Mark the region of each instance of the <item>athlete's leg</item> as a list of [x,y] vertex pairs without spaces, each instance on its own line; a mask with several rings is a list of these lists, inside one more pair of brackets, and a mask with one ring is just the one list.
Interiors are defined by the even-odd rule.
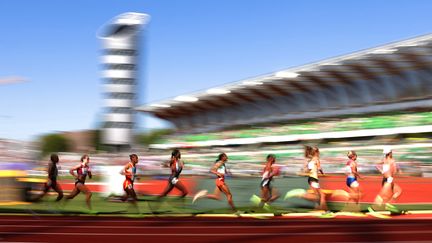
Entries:
[[273,188],[275,187],[271,188],[270,195],[271,196],[269,200],[267,201],[270,203],[274,201],[280,197],[280,195],[279,191],[275,188]]
[[91,203],[90,198],[91,200],[92,195],[91,191],[88,188],[88,187],[83,184],[78,184],[77,186],[80,191],[84,193],[85,193],[86,197],[86,202],[87,206],[91,211],[92,207],[91,209]]
[[34,201],[38,201],[42,199],[48,192],[50,189],[52,187],[47,184],[45,184],[41,194],[40,194],[33,199]]
[[386,182],[383,186],[381,190],[380,195],[382,199],[382,204],[388,203],[391,199],[393,195],[393,191],[392,187],[393,187],[392,183],[390,183]]
[[270,198],[271,197],[270,195],[270,191],[268,187],[266,186],[262,186],[261,189],[261,202],[263,203],[267,202]]
[[185,197],[188,193],[188,191],[181,181],[179,181],[173,186],[175,187],[181,191],[182,192],[182,196],[180,197]]
[[220,188],[216,186],[213,194],[209,194],[205,196],[206,198],[216,200],[220,200],[220,194],[221,190]]
[[232,195],[227,185],[225,184],[223,185],[221,185],[220,188],[225,194],[227,198],[229,204],[234,211],[236,211],[236,209],[233,203]]
[[324,192],[319,188],[317,189],[316,189],[319,195],[319,209],[326,210],[327,210],[327,208],[325,196]]
[[60,201],[63,197],[64,196],[63,191],[60,185],[61,184],[56,183],[53,187],[53,188],[58,194],[57,199],[56,197],[56,201]]
[[79,187],[78,189],[78,185],[81,183],[77,183],[79,184],[76,184],[72,192],[67,196],[65,198],[69,200],[70,199],[72,199],[77,196],[80,192]]
[[126,196],[126,200],[130,197],[132,199],[131,202],[134,207],[135,207],[139,214],[139,211],[137,201],[137,197],[136,193],[133,188],[134,187],[127,187],[126,189],[125,187]]
[[398,199],[401,194],[402,194],[402,190],[400,186],[399,185],[395,183],[393,189],[393,195],[391,200],[393,201]]
[[170,182],[168,182],[168,184],[163,192],[159,197],[160,198],[165,197],[170,191],[171,193],[171,191],[174,187],[174,185]]

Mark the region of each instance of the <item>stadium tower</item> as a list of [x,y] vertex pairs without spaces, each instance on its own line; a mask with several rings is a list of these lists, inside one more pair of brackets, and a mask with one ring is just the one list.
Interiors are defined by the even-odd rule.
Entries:
[[135,115],[134,109],[137,98],[138,76],[137,69],[139,62],[138,56],[140,48],[140,34],[149,20],[149,16],[141,13],[128,12],[117,16],[107,23],[103,25],[97,35],[102,40],[102,55],[101,60],[103,68],[102,72],[104,99],[104,117],[103,115],[102,143],[109,146],[115,150],[121,150],[129,148],[132,144],[133,138],[133,130],[135,122]]

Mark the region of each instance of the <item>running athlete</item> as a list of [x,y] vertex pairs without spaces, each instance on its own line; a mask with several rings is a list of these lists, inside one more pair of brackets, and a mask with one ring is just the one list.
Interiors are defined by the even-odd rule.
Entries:
[[48,179],[44,186],[42,194],[38,195],[35,199],[35,201],[37,201],[44,197],[49,190],[52,189],[58,193],[58,195],[56,201],[60,201],[63,197],[63,193],[62,189],[58,183],[57,181],[58,173],[57,165],[59,161],[59,158],[57,154],[51,154],[50,159],[50,161],[48,165]]
[[327,210],[326,202],[324,194],[320,188],[318,176],[318,172],[324,175],[324,173],[321,167],[319,158],[320,154],[319,149],[316,147],[305,146],[305,155],[306,159],[304,171],[308,172],[308,179],[309,189],[314,193],[309,193],[302,189],[295,189],[290,191],[286,193],[285,199],[292,197],[298,197],[311,201],[319,202],[318,203],[317,209]]
[[271,183],[273,179],[273,176],[277,176],[279,174],[279,170],[273,166],[276,160],[276,159],[275,155],[271,154],[269,154],[266,159],[266,163],[263,172],[262,179],[260,184],[261,192],[261,198],[255,195],[252,196],[251,201],[253,201],[259,205],[260,207],[265,206],[263,207],[268,207],[268,203],[270,203],[274,201],[279,198],[280,195],[277,189],[272,187]]
[[347,158],[348,156],[349,160],[346,164],[346,172],[347,176],[346,183],[350,191],[350,201],[354,201],[357,205],[359,203],[360,197],[360,191],[359,184],[357,180],[361,178],[359,172],[358,174],[357,165],[357,155],[355,151],[352,150],[347,153]]
[[[75,179],[75,187],[71,193],[65,198],[68,199],[72,199],[76,196],[81,192],[85,193],[86,197],[86,202],[87,206],[91,211],[91,205],[90,201],[92,194],[91,192],[85,184],[87,174],[90,179],[92,178],[92,174],[89,165],[90,160],[89,156],[85,154],[81,158],[81,163],[70,169],[70,173]],[[76,175],[75,173],[76,170]]]
[[[396,173],[400,172],[400,170],[397,166],[393,157],[393,153],[390,147],[385,147],[383,150],[384,157],[381,163],[383,167],[377,166],[377,168],[381,173],[383,175],[382,186],[381,190],[375,199],[374,203],[379,206],[385,205],[386,209],[390,211],[398,211],[395,206],[391,205],[390,202],[398,198],[402,192],[401,188],[394,182],[394,177]],[[370,206],[369,211],[372,211],[372,208]]]
[[178,189],[182,192],[182,196],[180,197],[185,197],[188,193],[187,189],[179,179],[179,177],[181,173],[184,166],[184,163],[180,160],[181,156],[180,150],[176,149],[172,151],[170,163],[171,174],[169,178],[167,187],[166,188],[163,193],[158,197],[160,198],[165,197],[174,187]]
[[215,182],[216,183],[216,187],[213,194],[207,194],[208,192],[207,190],[203,190],[199,192],[194,196],[193,201],[194,203],[197,199],[202,198],[206,198],[216,200],[220,200],[220,192],[223,192],[226,196],[228,203],[232,209],[236,212],[237,211],[235,207],[233,202],[232,195],[228,186],[225,182],[225,174],[228,174],[227,170],[225,165],[228,159],[227,155],[225,153],[221,153],[216,161],[210,172],[214,174],[218,177],[217,178]]
[[131,202],[137,207],[137,197],[136,193],[134,189],[134,181],[136,178],[136,165],[138,162],[138,156],[135,154],[131,154],[130,156],[129,154],[130,161],[129,163],[125,165],[123,170],[121,172],[122,175],[125,175],[125,180],[123,184],[123,188],[126,193],[122,200],[125,201],[129,198],[133,199],[132,200]]

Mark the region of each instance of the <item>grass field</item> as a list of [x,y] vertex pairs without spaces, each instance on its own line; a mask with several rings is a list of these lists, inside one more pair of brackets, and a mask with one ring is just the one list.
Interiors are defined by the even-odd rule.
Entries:
[[[192,195],[197,191],[205,189],[212,193],[215,188],[214,179],[198,179],[196,186],[190,196],[183,199],[171,196],[158,201],[155,195],[140,195],[138,204],[139,213],[146,214],[159,214],[163,215],[180,214],[217,213],[231,213],[225,197],[222,193],[220,201],[205,199],[198,200],[195,204],[192,204]],[[89,213],[85,203],[85,199],[84,195],[78,195],[75,199],[67,201],[63,199],[59,202],[55,202],[56,195],[52,194],[45,196],[42,201],[35,203],[0,204],[0,213],[52,214],[76,214]],[[273,186],[279,190],[281,197],[272,204],[272,211],[277,214],[295,212],[304,212],[314,209],[314,204],[305,200],[293,198],[286,201],[282,199],[284,194],[288,191],[295,188],[302,188],[306,189],[308,186],[304,177],[275,178]],[[261,208],[257,208],[249,200],[253,194],[259,195],[260,191],[259,188],[260,178],[228,178],[227,181],[233,195],[234,203],[239,210],[251,213],[264,213],[268,212]],[[138,212],[130,203],[113,200],[103,197],[98,193],[93,193],[92,202],[93,212],[102,215],[132,215]],[[408,204],[400,204],[398,207],[403,210],[432,210],[432,204],[424,203]],[[328,203],[329,209],[335,211],[344,210],[344,204],[338,203]],[[366,211],[369,203],[361,203],[357,210]]]

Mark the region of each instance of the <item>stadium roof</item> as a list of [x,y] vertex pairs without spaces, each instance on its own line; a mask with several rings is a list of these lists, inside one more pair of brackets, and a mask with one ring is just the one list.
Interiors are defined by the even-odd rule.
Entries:
[[398,74],[406,70],[419,69],[432,66],[432,34],[384,45],[321,61],[287,69],[268,74],[231,83],[207,90],[183,95],[138,107],[136,110],[150,113],[159,118],[170,120],[193,113],[198,113],[210,109],[219,109],[244,103],[270,99],[274,95],[288,96],[297,91],[308,90],[312,87],[326,87],[338,84],[345,84],[358,79],[371,80],[378,76],[389,74]]

